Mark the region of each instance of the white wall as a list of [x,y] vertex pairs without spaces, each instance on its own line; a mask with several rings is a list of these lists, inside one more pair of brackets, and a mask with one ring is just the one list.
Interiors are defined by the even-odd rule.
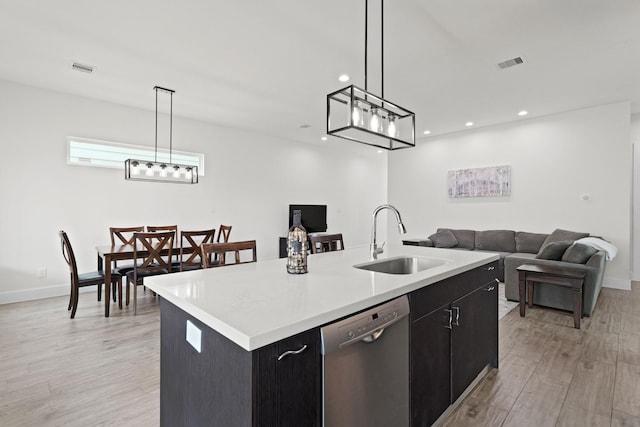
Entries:
[[632,260],[632,280],[640,280],[640,114],[631,116],[631,141],[634,147],[633,154],[633,192],[632,225],[633,229]]
[[[205,153],[206,176],[195,186],[124,181],[122,170],[66,165],[66,136],[74,136],[153,146],[155,112],[135,109],[0,81],[0,145],[2,161],[0,168],[0,303],[68,293],[68,271],[61,254],[57,232],[61,229],[68,231],[81,271],[96,270],[95,246],[109,244],[108,226],[176,224],[182,229],[218,228],[221,223],[233,225],[232,240],[257,239],[259,259],[277,258],[278,236],[285,235],[288,225],[288,207],[289,203],[328,204],[328,231],[343,232],[346,247],[369,243],[371,211],[379,204],[386,202],[387,189],[386,156],[364,145],[336,141],[314,144],[279,140],[273,137],[215,126],[174,116],[174,149]],[[47,268],[48,277],[40,280],[36,274],[40,268]]]
[[[631,210],[631,180],[630,107],[628,103],[618,103],[474,130],[421,140],[415,150],[402,150],[389,155],[389,201],[401,210],[410,235],[417,237],[427,237],[439,227],[481,229],[504,229],[548,233],[557,228],[587,232],[605,237],[619,248],[618,257],[608,264],[605,273],[605,285],[626,288],[630,286]],[[498,165],[512,165],[512,192],[510,197],[452,199],[447,196],[447,171]],[[581,200],[582,194],[590,194],[590,201]]]

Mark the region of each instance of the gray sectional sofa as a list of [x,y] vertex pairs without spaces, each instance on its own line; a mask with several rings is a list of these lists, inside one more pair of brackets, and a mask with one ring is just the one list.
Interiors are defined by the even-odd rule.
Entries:
[[[524,264],[545,265],[577,268],[586,271],[583,293],[583,315],[590,316],[595,306],[602,284],[604,274],[606,255],[604,251],[573,243],[590,234],[557,229],[549,234],[535,233],[507,230],[488,230],[480,231],[464,229],[454,229],[440,228],[427,239],[404,242],[413,245],[464,250],[476,250],[496,253],[500,255],[499,266],[499,279],[505,283],[505,295],[508,300],[519,301],[517,266]],[[548,284],[541,283],[535,286],[534,304],[572,311],[573,306],[571,293],[560,287]]]

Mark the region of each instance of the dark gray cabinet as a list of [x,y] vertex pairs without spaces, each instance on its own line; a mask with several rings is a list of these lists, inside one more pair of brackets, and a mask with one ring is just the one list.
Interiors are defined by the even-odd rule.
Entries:
[[[161,426],[213,426],[256,427],[321,426],[321,365],[319,328],[313,329],[250,352],[245,350],[166,300],[161,299]],[[201,330],[201,353],[197,352],[185,339],[186,323],[187,319]]]
[[411,338],[411,409],[413,427],[431,426],[449,406],[456,400],[487,365],[497,367],[498,347],[497,310],[497,261],[415,291],[409,295],[412,313]]

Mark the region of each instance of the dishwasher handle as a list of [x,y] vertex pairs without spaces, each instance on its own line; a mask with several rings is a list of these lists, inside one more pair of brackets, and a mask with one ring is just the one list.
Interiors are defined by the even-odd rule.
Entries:
[[379,339],[383,333],[385,329],[386,328],[381,328],[362,338],[361,341],[362,341],[366,343],[371,343]]

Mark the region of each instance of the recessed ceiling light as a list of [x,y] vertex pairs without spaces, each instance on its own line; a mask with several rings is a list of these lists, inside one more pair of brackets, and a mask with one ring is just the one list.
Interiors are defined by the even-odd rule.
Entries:
[[431,132],[430,130],[426,130],[422,133],[425,135],[429,135]]
[[346,82],[350,80],[350,76],[346,74],[341,74],[339,77],[339,81],[342,82]]
[[526,116],[528,113],[529,112],[525,110],[521,110],[523,111],[518,112],[518,116]]
[[474,125],[474,123],[470,121],[468,122],[467,123],[466,121],[465,126],[469,127]]
[[326,141],[328,139],[326,138],[328,137],[325,136],[321,137],[322,142],[323,141]]
[[377,153],[383,153],[383,150],[377,150]]

